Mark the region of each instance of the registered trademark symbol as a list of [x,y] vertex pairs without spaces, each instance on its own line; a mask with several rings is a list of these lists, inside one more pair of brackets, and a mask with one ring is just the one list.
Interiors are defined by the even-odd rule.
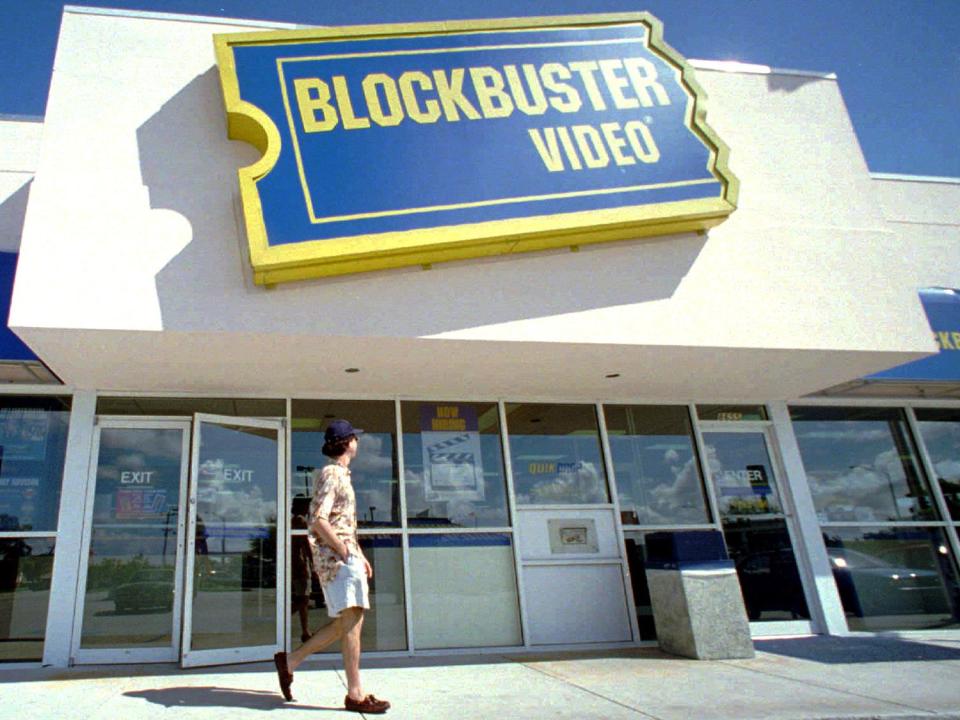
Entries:
[[643,119],[646,124],[653,124],[653,120],[652,116],[648,115],[645,115]]

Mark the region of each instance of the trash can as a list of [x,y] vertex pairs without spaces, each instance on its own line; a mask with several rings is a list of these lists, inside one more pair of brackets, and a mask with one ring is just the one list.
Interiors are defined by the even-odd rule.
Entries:
[[657,532],[646,535],[646,575],[659,645],[665,652],[697,659],[710,660],[754,657],[754,651],[742,594],[734,563],[728,557],[722,535],[719,531],[698,531]]

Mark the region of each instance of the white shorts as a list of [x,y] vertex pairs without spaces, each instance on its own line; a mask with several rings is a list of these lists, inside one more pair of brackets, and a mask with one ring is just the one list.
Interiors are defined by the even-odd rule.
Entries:
[[329,616],[334,619],[339,616],[344,609],[352,607],[361,607],[369,610],[369,591],[365,568],[362,558],[357,555],[351,555],[347,563],[341,566],[333,581],[321,587]]

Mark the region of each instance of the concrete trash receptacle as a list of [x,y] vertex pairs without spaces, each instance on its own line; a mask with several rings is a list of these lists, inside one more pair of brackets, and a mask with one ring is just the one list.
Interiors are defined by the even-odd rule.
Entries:
[[747,616],[738,577],[733,561],[728,558],[722,535],[718,530],[658,532],[646,535],[646,575],[659,645],[665,652],[697,659],[710,660],[754,657],[754,652]]

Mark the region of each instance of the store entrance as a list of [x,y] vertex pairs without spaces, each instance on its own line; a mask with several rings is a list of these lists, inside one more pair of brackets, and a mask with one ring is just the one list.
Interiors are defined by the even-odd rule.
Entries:
[[724,424],[703,423],[703,438],[709,472],[729,554],[736,565],[753,636],[811,633],[810,614],[794,548],[791,512],[787,508],[780,481],[779,465],[771,451],[770,428],[760,423]]
[[285,465],[282,421],[197,414],[190,420],[99,419],[96,427],[84,526],[83,553],[72,654],[76,663],[147,662],[181,662],[183,667],[267,659],[282,645],[283,575],[278,528]]

